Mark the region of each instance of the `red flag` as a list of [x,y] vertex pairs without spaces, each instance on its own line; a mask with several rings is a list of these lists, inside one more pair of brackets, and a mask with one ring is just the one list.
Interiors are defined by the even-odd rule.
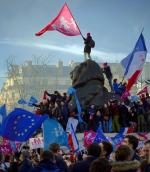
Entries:
[[41,35],[47,31],[51,31],[56,30],[64,34],[64,35],[71,36],[76,36],[81,34],[80,30],[73,17],[73,16],[66,3],[64,5],[57,16],[46,26],[40,31],[35,34],[36,36],[40,36]]
[[140,94],[148,93],[148,87],[146,85],[144,88],[137,93],[137,95],[142,95]]
[[72,136],[69,132],[68,137],[68,145],[69,145],[72,152],[74,152],[74,147],[72,137]]

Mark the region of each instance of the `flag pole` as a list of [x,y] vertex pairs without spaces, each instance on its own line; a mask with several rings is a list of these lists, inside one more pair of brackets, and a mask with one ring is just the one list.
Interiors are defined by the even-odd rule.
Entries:
[[141,33],[143,33],[144,29],[144,28],[143,26]]
[[69,11],[72,16],[77,27],[80,32],[81,35],[84,40],[84,37],[76,21],[73,15],[72,14],[72,13],[69,8],[66,2],[65,3]]

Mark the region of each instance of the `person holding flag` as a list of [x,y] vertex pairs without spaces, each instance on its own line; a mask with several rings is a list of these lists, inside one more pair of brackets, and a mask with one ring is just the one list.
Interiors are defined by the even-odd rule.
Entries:
[[85,39],[83,36],[84,44],[85,44],[84,49],[84,54],[85,62],[88,58],[91,59],[90,52],[91,54],[91,48],[94,48],[95,44],[94,39],[93,41],[92,37],[90,33],[87,33],[87,37]]
[[91,59],[90,52],[91,54],[91,48],[94,48],[95,44],[95,43],[90,34],[91,33],[87,33],[87,37],[85,39],[83,36],[79,28],[79,27],[76,22],[67,4],[66,2],[61,9],[58,15],[49,23],[42,29],[38,32],[34,34],[37,36],[40,36],[46,32],[48,31],[52,31],[56,30],[61,33],[67,36],[76,36],[81,35],[84,41],[85,46],[84,49],[84,55],[86,61],[88,56],[89,59]]

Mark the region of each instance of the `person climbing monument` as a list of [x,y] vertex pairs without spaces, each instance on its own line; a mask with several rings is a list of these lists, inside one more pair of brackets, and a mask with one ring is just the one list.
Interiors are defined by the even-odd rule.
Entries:
[[113,77],[110,67],[107,62],[105,63],[103,63],[103,73],[105,73],[107,80],[108,78],[109,85],[111,89],[112,93],[114,91],[112,83],[112,79]]
[[92,38],[91,34],[89,33],[87,33],[87,37],[85,39],[83,36],[85,46],[84,47],[84,54],[85,62],[88,58],[91,59],[91,54],[90,56],[91,51],[92,50],[90,49],[95,47],[95,43],[93,39]]

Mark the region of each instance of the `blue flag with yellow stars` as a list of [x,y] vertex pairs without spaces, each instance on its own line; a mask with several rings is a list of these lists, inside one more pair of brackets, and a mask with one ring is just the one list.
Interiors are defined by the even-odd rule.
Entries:
[[42,122],[47,118],[48,118],[48,115],[41,115],[43,116],[36,115],[26,110],[20,108],[16,108],[11,112],[9,114],[4,121],[2,125],[2,136],[12,141],[21,141],[19,142],[27,141],[33,134],[36,130],[37,129],[41,126]]

